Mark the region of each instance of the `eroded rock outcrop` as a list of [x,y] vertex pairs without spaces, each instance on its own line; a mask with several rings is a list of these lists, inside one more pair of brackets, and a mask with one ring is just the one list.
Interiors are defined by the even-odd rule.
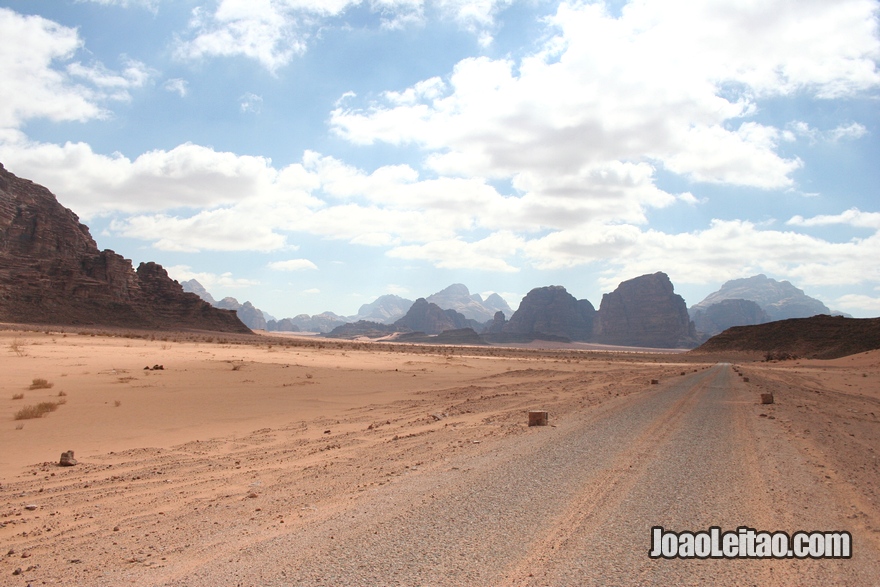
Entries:
[[435,304],[429,302],[424,298],[418,298],[404,317],[396,321],[393,325],[396,330],[403,332],[410,331],[428,334],[438,334],[444,331],[468,328],[479,329],[481,325],[453,310],[444,310]]
[[604,295],[595,319],[593,338],[595,342],[614,345],[662,348],[691,348],[698,344],[695,328],[689,318],[686,305],[682,297],[674,293],[673,285],[665,273],[660,272],[641,276],[621,283],[614,292]]
[[92,325],[158,329],[196,329],[248,333],[248,328],[231,312],[215,309],[194,294],[184,292],[180,284],[170,279],[162,267],[154,263],[141,263],[136,272],[130,261],[110,250],[99,251],[87,228],[72,211],[62,206],[48,189],[11,174],[0,163],[0,321],[64,325]]
[[588,341],[592,333],[595,308],[588,300],[578,300],[562,286],[548,286],[533,289],[524,297],[519,306],[503,329],[504,334],[519,338],[526,337],[539,338],[548,337],[567,339],[574,341]]

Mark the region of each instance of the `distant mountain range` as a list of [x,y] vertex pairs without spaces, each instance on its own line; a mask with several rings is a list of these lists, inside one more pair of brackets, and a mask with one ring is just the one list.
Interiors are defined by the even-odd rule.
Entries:
[[370,337],[374,338],[406,334],[405,340],[421,340],[416,334],[432,337],[446,332],[470,329],[473,335],[458,334],[456,339],[499,343],[528,341],[536,339],[591,342],[612,345],[666,348],[691,347],[731,327],[766,323],[779,319],[807,317],[832,313],[822,302],[810,297],[787,281],[780,282],[762,275],[727,282],[720,289],[688,309],[666,274],[658,272],[622,282],[615,291],[604,295],[598,311],[588,300],[577,300],[560,285],[534,288],[522,300],[516,312],[496,293],[483,300],[479,294],[471,294],[464,284],[455,284],[415,302],[393,295],[381,296],[371,303],[362,305],[356,315],[345,317],[329,312],[313,316],[302,315],[277,321],[271,319],[248,302],[242,304],[231,297],[217,302],[195,279],[182,283],[184,289],[198,294],[217,307],[235,310],[242,321],[252,329],[315,332],[342,338]]
[[702,301],[690,307],[688,312],[702,338],[706,339],[731,327],[761,324],[773,321],[795,318],[805,318],[817,315],[831,315],[850,316],[840,312],[833,312],[822,302],[806,295],[803,291],[787,281],[778,281],[760,274],[747,278],[737,279],[728,281],[717,291],[709,295]]
[[[180,282],[185,291],[194,293],[215,307],[236,311],[242,322],[255,330],[328,333],[344,324],[365,321],[386,325],[393,324],[406,316],[415,302],[392,294],[383,295],[371,303],[362,305],[356,315],[347,317],[328,312],[311,316],[304,314],[277,320],[247,302],[241,303],[233,297],[227,297],[218,301],[195,279]],[[485,301],[479,294],[471,294],[464,284],[454,284],[426,298],[429,303],[433,303],[443,310],[454,310],[470,321],[466,325],[481,328],[483,323],[492,319],[497,311],[502,311],[511,316],[513,312],[505,300],[493,292]]]

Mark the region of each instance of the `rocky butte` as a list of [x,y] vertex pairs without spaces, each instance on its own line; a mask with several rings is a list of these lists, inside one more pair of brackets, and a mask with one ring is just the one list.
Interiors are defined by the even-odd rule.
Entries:
[[246,333],[251,331],[231,312],[214,308],[194,294],[184,292],[181,286],[169,277],[162,267],[154,263],[141,263],[136,272],[130,261],[110,250],[99,251],[87,228],[72,211],[62,206],[48,189],[11,174],[0,163],[0,321],[62,325],[93,325],[151,329],[192,329]]
[[691,348],[697,345],[698,341],[694,325],[690,320],[684,299],[675,293],[671,281],[665,273],[659,272],[645,275],[620,283],[614,292],[604,294],[594,322],[593,341],[602,344],[663,348]]

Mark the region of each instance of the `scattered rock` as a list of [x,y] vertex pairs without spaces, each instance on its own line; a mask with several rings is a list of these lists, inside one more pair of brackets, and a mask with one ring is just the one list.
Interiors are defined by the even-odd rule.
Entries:
[[74,457],[74,451],[70,450],[62,453],[59,462],[59,466],[74,466],[78,464],[78,461]]
[[772,393],[762,393],[761,396],[761,403],[764,404],[774,404],[774,397]]
[[430,415],[434,420],[435,421],[439,421],[446,417],[446,415],[442,413],[434,413]]
[[549,417],[548,412],[539,410],[534,410],[528,412],[528,426],[547,426]]
[[34,511],[38,509],[38,506],[33,504],[30,504],[25,506],[25,509],[29,511]]

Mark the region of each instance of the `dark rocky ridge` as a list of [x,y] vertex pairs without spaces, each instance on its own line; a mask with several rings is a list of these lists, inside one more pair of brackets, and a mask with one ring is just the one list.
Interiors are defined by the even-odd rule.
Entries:
[[155,329],[195,329],[245,333],[251,332],[232,312],[215,309],[196,295],[184,292],[180,284],[170,279],[162,267],[154,263],[141,263],[136,272],[130,261],[110,250],[99,251],[87,228],[73,212],[62,206],[48,189],[11,174],[0,163],[0,321],[60,325],[93,325]]
[[710,339],[691,353],[712,353],[732,351],[772,353],[777,354],[786,353],[804,358],[831,359],[880,348],[880,318],[859,319],[836,316],[821,315],[808,318],[787,319],[758,325],[733,327]]
[[686,304],[681,296],[677,295],[669,278],[665,273],[660,272],[623,281],[615,291],[604,295],[593,327],[593,341],[601,344],[663,348],[692,348],[698,344],[695,328],[688,315]]

